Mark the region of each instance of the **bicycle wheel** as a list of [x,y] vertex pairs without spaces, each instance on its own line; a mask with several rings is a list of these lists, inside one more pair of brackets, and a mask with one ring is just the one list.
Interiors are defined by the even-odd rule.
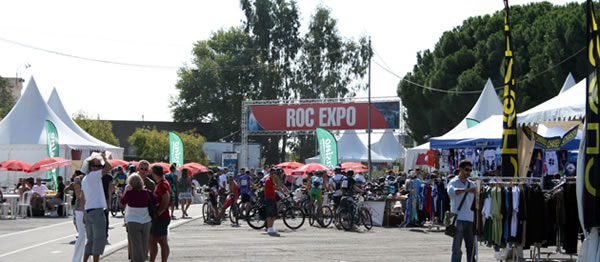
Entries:
[[209,221],[206,219],[209,217],[208,210],[208,204],[209,203],[205,202],[202,207],[202,213],[203,221],[205,222]]
[[232,224],[238,224],[238,222],[240,215],[239,205],[237,203],[233,203],[229,209],[229,220],[230,220]]
[[367,230],[369,230],[373,227],[372,218],[372,217],[368,209],[363,207],[364,208],[361,208],[359,213],[361,221],[361,222]]
[[291,229],[295,230],[301,227],[305,221],[305,217],[304,213],[301,208],[295,207],[290,207],[284,211],[283,217],[283,221],[286,226]]
[[118,209],[118,205],[116,197],[115,199],[114,197],[111,201],[110,211],[112,216],[115,217],[117,213]]
[[323,212],[322,219],[322,225],[325,229],[326,228],[332,223],[334,217],[332,209],[328,206],[323,206],[322,208]]
[[246,215],[246,220],[249,226],[254,229],[259,230],[265,227],[266,225],[266,221],[264,216],[261,211],[261,207],[252,207],[248,213],[247,217]]
[[338,220],[345,231],[351,231],[353,227],[353,216],[351,211],[347,209],[344,208],[343,210],[342,208],[338,214]]
[[309,224],[311,226],[313,226],[315,221],[315,216],[314,207],[308,203],[307,206],[305,213],[308,218]]

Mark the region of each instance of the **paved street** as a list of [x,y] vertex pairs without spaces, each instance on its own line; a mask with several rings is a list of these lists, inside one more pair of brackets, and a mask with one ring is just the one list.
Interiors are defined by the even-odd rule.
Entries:
[[[170,261],[393,261],[449,261],[451,244],[451,239],[440,232],[431,231],[426,228],[412,229],[388,228],[374,227],[371,231],[345,232],[336,230],[331,227],[327,229],[309,227],[307,223],[297,231],[287,230],[281,221],[277,222],[276,227],[281,233],[281,237],[270,237],[265,232],[251,229],[243,221],[239,227],[232,226],[228,221],[218,226],[207,225],[202,222],[201,213],[201,205],[194,205],[189,209],[193,219],[178,219],[172,222],[169,238],[171,249]],[[0,261],[70,261],[73,251],[73,246],[70,242],[75,239],[75,230],[71,218],[34,218],[11,220],[0,220]],[[102,261],[127,261],[126,237],[121,218],[111,218],[110,242]],[[492,248],[480,247],[480,261],[494,261]],[[525,250],[527,258],[530,253]]]

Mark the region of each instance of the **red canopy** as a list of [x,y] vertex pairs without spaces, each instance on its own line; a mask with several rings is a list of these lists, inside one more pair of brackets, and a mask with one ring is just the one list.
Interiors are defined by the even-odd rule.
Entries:
[[50,157],[41,160],[32,165],[29,171],[26,172],[31,173],[32,173],[45,171],[61,167],[68,166],[72,164],[72,161],[70,160],[59,157]]
[[360,173],[369,171],[367,166],[360,163],[352,162],[345,162],[341,164],[342,168],[342,170],[346,171],[351,169],[352,170],[356,173]]
[[189,170],[190,171],[189,175],[194,174],[202,172],[208,172],[209,170],[208,168],[203,165],[198,163],[190,162],[191,163],[187,163],[179,167],[178,166],[178,170],[182,170],[185,168]]
[[151,172],[151,168],[155,165],[161,165],[163,167],[163,171],[165,174],[169,172],[170,166],[170,164],[163,162],[155,162],[157,163],[152,163],[149,168]]
[[272,166],[275,168],[282,168],[284,171],[286,175],[291,175],[292,172],[298,168],[299,168],[305,165],[304,164],[297,162],[285,162]]
[[109,161],[111,164],[113,168],[115,168],[119,166],[124,167],[125,167],[130,163],[128,162],[123,160],[115,159],[110,159]]
[[27,172],[31,167],[31,165],[23,161],[17,160],[6,160],[8,161],[1,162],[0,165],[0,171],[18,171]]
[[328,173],[332,170],[329,167],[319,163],[311,163],[303,166],[292,171],[291,175],[297,176],[301,176],[305,177],[310,172],[314,172],[318,170],[320,170]]

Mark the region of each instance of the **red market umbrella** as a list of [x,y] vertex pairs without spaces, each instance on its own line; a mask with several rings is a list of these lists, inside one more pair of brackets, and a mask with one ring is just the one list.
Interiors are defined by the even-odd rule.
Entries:
[[129,162],[122,160],[116,159],[112,159],[108,161],[111,163],[111,164],[113,168],[115,168],[119,166],[123,167],[125,168],[129,163]]
[[282,168],[284,171],[286,175],[291,175],[292,172],[298,168],[299,168],[305,165],[304,164],[297,162],[283,162],[272,167],[277,168]]
[[6,160],[8,161],[1,162],[0,165],[0,171],[20,171],[24,172],[28,171],[31,167],[31,165],[23,161],[17,160]]
[[68,166],[72,164],[72,161],[70,160],[59,157],[50,157],[41,160],[32,165],[29,171],[26,172],[31,173],[32,173],[45,171],[61,167]]
[[156,163],[152,163],[150,166],[150,170],[151,172],[151,168],[155,165],[161,165],[163,167],[163,171],[165,174],[169,172],[170,166],[170,164],[163,162],[158,162]]
[[208,172],[209,170],[208,168],[203,165],[198,163],[190,162],[178,167],[178,170],[182,170],[185,168],[189,170],[190,172],[187,174],[194,174],[202,172]]
[[341,164],[342,168],[342,170],[346,171],[351,169],[352,170],[356,173],[360,173],[369,171],[367,166],[360,163],[352,162],[345,162]]
[[292,171],[291,175],[296,176],[301,176],[305,177],[310,172],[314,172],[318,170],[324,171],[329,173],[331,169],[329,167],[319,163],[311,163],[303,166]]

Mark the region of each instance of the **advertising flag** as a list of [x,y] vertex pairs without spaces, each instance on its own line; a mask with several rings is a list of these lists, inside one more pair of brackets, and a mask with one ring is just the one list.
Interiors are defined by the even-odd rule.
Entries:
[[[59,157],[59,149],[58,134],[55,126],[52,121],[46,119],[45,124],[47,143],[47,153],[48,157]],[[51,170],[47,171],[47,178],[52,180],[55,186],[56,185],[56,181],[58,174],[58,168],[56,168]]]
[[321,128],[316,128],[316,131],[319,148],[320,158],[320,163],[333,168],[333,167],[337,166],[338,162],[337,142],[335,138],[331,132],[325,129]]
[[504,22],[505,42],[506,46],[505,53],[505,67],[504,90],[503,106],[504,104],[503,132],[501,154],[502,176],[517,177],[518,175],[518,151],[516,119],[516,98],[514,74],[513,68],[514,62],[512,40],[509,21],[509,7],[508,0],[504,0],[505,10]]
[[169,163],[176,163],[178,167],[184,164],[184,146],[180,136],[173,132],[169,132],[169,136],[170,154]]
[[583,214],[583,224],[586,229],[594,227],[600,226],[600,222],[599,193],[597,190],[600,186],[600,160],[599,156],[600,152],[600,116],[598,110],[598,85],[597,78],[599,71],[598,63],[599,59],[600,38],[598,34],[598,27],[592,1],[587,0],[587,14],[588,66],[588,75],[586,83],[586,113],[584,159],[584,190],[582,198]]

